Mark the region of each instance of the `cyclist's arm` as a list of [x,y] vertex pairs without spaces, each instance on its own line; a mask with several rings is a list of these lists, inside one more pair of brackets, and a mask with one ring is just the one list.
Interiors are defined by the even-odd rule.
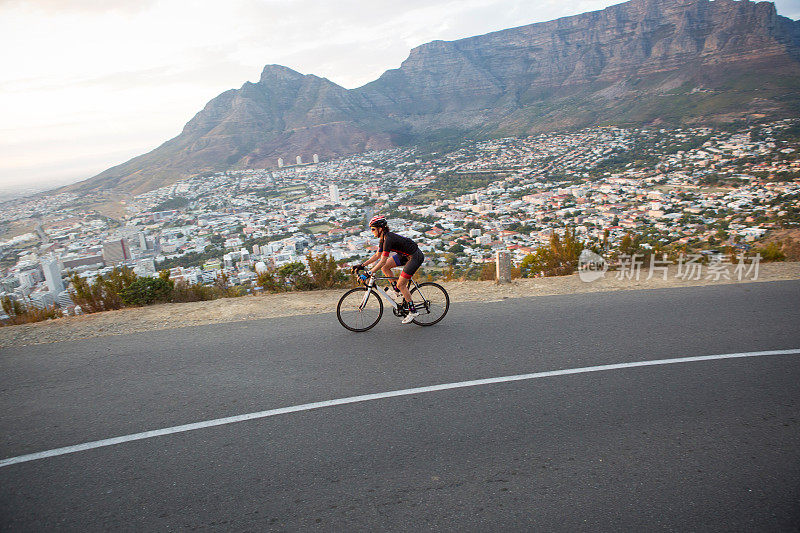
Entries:
[[381,270],[384,265],[387,261],[389,257],[389,255],[380,255],[380,258],[377,263],[376,266],[371,269],[370,270],[370,274],[373,274],[378,271]]
[[376,261],[381,257],[381,253],[377,251],[374,255],[367,260],[362,263],[363,266],[367,266]]

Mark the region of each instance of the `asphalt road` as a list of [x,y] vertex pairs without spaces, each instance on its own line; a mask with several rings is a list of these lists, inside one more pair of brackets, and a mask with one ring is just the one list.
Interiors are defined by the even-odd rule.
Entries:
[[[0,531],[87,530],[262,530],[659,531],[797,531],[800,527],[800,354],[768,356],[619,369],[424,393],[287,414],[110,446],[0,468]],[[154,429],[306,403],[460,381],[607,364],[727,353],[800,348],[800,281],[642,291],[582,294],[454,305],[443,322],[431,328],[403,325],[388,315],[370,333],[348,333],[331,314],[205,326],[0,350],[0,459]]]

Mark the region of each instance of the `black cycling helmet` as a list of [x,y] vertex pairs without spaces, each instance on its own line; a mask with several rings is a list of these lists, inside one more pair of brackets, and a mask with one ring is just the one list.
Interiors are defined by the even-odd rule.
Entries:
[[384,229],[388,228],[387,222],[384,216],[380,215],[376,215],[370,220],[369,225],[371,227],[384,228]]

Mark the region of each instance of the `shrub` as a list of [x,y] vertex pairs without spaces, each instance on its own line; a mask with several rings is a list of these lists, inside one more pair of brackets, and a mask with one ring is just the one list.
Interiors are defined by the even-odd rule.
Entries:
[[149,305],[158,302],[165,302],[169,301],[173,288],[173,282],[159,278],[151,278],[139,278],[135,280],[122,291],[121,298],[125,305],[130,306],[138,306]]
[[85,279],[74,273],[71,278],[72,283],[71,294],[71,299],[83,312],[89,313],[104,311],[102,283],[97,279],[91,284]]
[[1,300],[3,310],[9,315],[9,318],[3,321],[3,325],[16,325],[20,324],[38,322],[63,316],[63,311],[59,308],[55,306],[47,307],[40,309],[32,305],[26,305],[7,296]]
[[119,268],[115,267],[105,278],[99,277],[103,287],[103,295],[104,305],[106,309],[119,309],[123,307],[124,303],[122,299],[122,294],[137,278],[136,274],[130,269],[126,267]]
[[761,254],[761,259],[766,262],[777,261],[783,261],[786,257],[782,249],[782,243],[772,242],[760,248],[755,249],[754,252]]
[[25,312],[25,306],[19,302],[7,296],[2,298],[2,308],[6,314],[12,317],[20,315]]
[[429,281],[433,281],[434,277],[432,273],[422,267],[420,267],[417,271],[415,275],[418,283]]
[[480,274],[479,280],[483,281],[496,280],[496,266],[495,262],[487,262],[483,264]]
[[309,269],[311,273],[311,278],[314,288],[321,289],[328,289],[342,286],[346,283],[347,277],[345,273],[337,267],[336,263],[332,257],[324,254],[316,258],[310,253],[307,255]]
[[[526,256],[520,266],[519,275],[529,277],[535,276],[540,274],[546,276],[558,276],[572,274],[577,269],[580,253],[585,245],[576,239],[574,230],[566,229],[563,241],[554,232],[548,246],[541,246],[533,253]],[[632,240],[628,234],[627,239],[623,239],[623,247],[632,247]]]
[[215,300],[218,296],[215,287],[198,284],[188,284],[183,282],[179,282],[174,285],[172,292],[170,301],[175,302],[185,302],[206,301]]
[[246,296],[249,292],[248,288],[243,285],[239,285],[229,288],[229,289],[224,297],[239,297]]
[[220,272],[217,277],[214,281],[213,288],[214,294],[218,297],[227,297],[233,295],[232,289],[230,284],[228,275],[224,272]]
[[85,313],[92,313],[106,310],[121,309],[124,305],[121,294],[138,278],[130,268],[115,268],[106,277],[99,276],[91,283],[75,274],[71,277],[72,285],[71,297],[75,304],[80,306]]
[[54,305],[40,309],[34,306],[28,306],[27,310],[23,317],[24,322],[38,322],[51,319],[59,318],[63,316],[63,311],[58,307]]
[[264,289],[265,291],[274,293],[286,290],[285,284],[281,283],[277,277],[275,271],[266,271],[257,274],[256,284]]

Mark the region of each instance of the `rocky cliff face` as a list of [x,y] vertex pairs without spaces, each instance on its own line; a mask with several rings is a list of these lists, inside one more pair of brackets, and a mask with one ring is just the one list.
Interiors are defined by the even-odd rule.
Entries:
[[[742,74],[766,69],[772,77],[797,79],[800,23],[778,16],[772,3],[723,0],[636,0],[594,12],[451,42],[432,42],[414,49],[399,69],[388,71],[381,78],[358,90],[385,113],[402,113],[413,130],[421,134],[427,129],[460,127],[503,128],[524,132],[527,126],[535,130],[592,122],[564,113],[548,118],[554,104],[579,95],[585,102],[576,102],[575,112],[585,109],[593,115],[603,112],[609,98],[637,98],[683,92],[730,89]],[[645,119],[673,122],[673,118],[694,118],[688,109],[684,117],[672,117],[674,111],[667,109],[665,118],[656,111]],[[625,110],[614,109],[618,120],[626,122]],[[544,110],[537,123],[536,112],[530,105]],[[607,113],[609,120],[615,120],[614,113]]]
[[224,93],[211,101],[185,127],[181,134],[153,151],[111,169],[73,188],[108,187],[138,193],[204,170],[275,166],[279,156],[290,162],[298,154],[328,157],[393,146],[397,143],[448,135],[526,134],[540,131],[603,124],[727,122],[748,117],[796,116],[800,110],[800,23],[777,15],[773,3],[723,0],[634,0],[599,11],[450,42],[435,41],[413,49],[400,68],[387,71],[376,81],[349,91],[327,80],[276,65],[266,66],[259,81]]

